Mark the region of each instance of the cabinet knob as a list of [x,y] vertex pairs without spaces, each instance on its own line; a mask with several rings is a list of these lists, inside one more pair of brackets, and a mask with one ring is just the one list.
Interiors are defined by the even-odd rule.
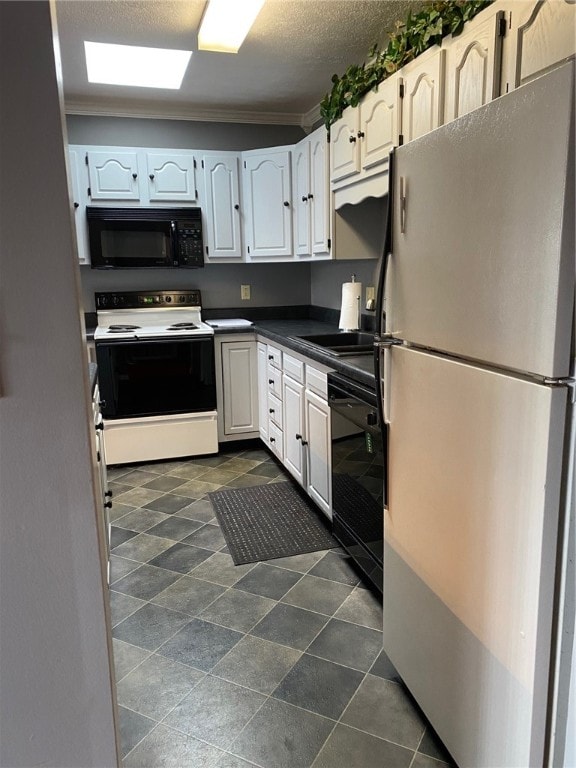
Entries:
[[104,427],[103,423],[99,423],[95,425],[95,429],[98,430],[103,430],[104,428]]
[[302,440],[302,435],[300,434],[296,434],[295,437],[298,440]]
[[359,138],[363,138],[365,137],[365,133],[362,131],[358,131],[357,136]]
[[107,490],[104,495],[106,497],[110,497],[110,499],[113,495],[113,492],[111,490]]
[[149,174],[149,176],[150,180],[154,180],[155,176],[154,174]]
[[137,178],[137,173],[133,173],[132,176],[135,181]]
[[308,201],[308,197],[305,195],[301,197],[302,201],[302,202],[306,203]]
[[99,403],[99,407],[102,409],[106,407],[106,400],[100,400]]
[[75,202],[74,202],[73,206],[76,210],[79,206],[79,203]]
[[308,199],[311,200],[312,200],[314,196],[312,195],[314,194],[310,193],[308,195]]
[[269,379],[268,382],[270,384],[274,384],[274,380],[273,379]]
[[284,201],[283,205],[286,207],[289,207],[290,203],[288,201]]
[[308,445],[308,442],[302,439],[301,443],[303,447],[304,446]]
[[272,414],[276,411],[274,409],[270,408],[269,411],[270,414]]
[[235,204],[234,207],[234,209],[238,211],[240,207],[239,204]]
[[108,509],[112,507],[112,502],[110,501],[106,502],[105,502],[103,506]]
[[271,443],[275,443],[276,440],[274,439],[276,438],[270,437],[270,441]]
[[349,138],[349,142],[351,143],[355,143],[357,139],[356,138],[355,136],[350,136]]
[[275,359],[274,358],[274,356],[272,355],[268,355],[268,359],[271,360]]

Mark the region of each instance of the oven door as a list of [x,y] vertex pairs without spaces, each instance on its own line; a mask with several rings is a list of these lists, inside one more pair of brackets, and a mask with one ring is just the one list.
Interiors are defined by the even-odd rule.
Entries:
[[102,401],[102,415],[108,419],[114,419],[212,411],[216,409],[216,391],[214,367],[214,344],[212,336],[195,336],[194,338],[102,341],[96,342],[96,352]]
[[383,588],[383,529],[385,474],[385,448],[380,427],[375,393],[336,374],[328,374],[328,397],[331,410],[333,533],[375,587],[381,592]]

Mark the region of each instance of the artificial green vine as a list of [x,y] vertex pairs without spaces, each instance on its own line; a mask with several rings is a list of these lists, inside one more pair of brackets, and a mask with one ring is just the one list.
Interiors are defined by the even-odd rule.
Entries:
[[409,13],[406,22],[396,21],[396,32],[390,32],[387,47],[381,51],[376,43],[368,53],[370,64],[350,65],[341,77],[335,74],[332,78],[333,88],[320,102],[320,114],[327,128],[340,117],[347,106],[357,106],[362,96],[400,68],[434,45],[439,44],[446,34],[459,35],[465,24],[494,0],[437,0],[414,14]]

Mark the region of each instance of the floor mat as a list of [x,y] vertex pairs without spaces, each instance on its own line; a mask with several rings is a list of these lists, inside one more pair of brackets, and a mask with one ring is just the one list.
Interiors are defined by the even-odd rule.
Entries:
[[251,487],[216,491],[209,495],[235,565],[290,556],[337,547],[338,543],[333,537],[319,510],[290,482],[280,482]]

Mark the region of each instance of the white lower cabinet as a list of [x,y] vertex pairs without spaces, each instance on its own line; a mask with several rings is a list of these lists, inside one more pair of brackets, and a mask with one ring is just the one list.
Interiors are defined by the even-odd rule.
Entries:
[[306,445],[304,434],[304,386],[284,373],[283,377],[284,453],[284,465],[301,485],[305,486],[306,471],[304,450]]
[[112,506],[112,492],[108,486],[106,460],[104,442],[102,434],[104,427],[103,418],[100,409],[100,397],[98,384],[96,384],[92,397],[93,419],[95,446],[98,474],[98,497],[102,505],[102,523],[104,530],[105,551],[106,555],[107,577],[108,582],[110,582],[110,548],[111,526],[109,510]]
[[331,427],[330,410],[327,400],[327,370],[318,368],[301,356],[260,341],[258,345],[258,380],[260,427],[260,437],[327,517],[331,519]]
[[217,375],[218,429],[218,442],[258,437],[259,431],[258,367],[256,341],[252,335],[236,334],[215,337],[215,362]]
[[331,501],[331,444],[330,411],[328,402],[306,388],[304,405],[307,465],[306,482],[306,489],[308,494],[328,517],[332,520]]

